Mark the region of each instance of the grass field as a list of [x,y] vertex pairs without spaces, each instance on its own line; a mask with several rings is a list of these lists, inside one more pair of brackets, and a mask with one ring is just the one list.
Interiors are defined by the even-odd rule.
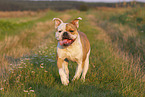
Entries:
[[[145,58],[145,44],[144,40],[145,34],[144,26],[145,22],[145,8],[139,8],[132,9],[134,8],[115,8],[117,9],[109,8],[101,8],[82,12],[75,10],[69,10],[61,12],[57,12],[49,10],[44,12],[35,12],[32,14],[28,14],[25,11],[24,15],[19,15],[15,17],[6,16],[0,19],[0,61],[0,97],[57,97],[55,96],[63,97],[61,96],[68,97],[68,96],[75,97],[145,97],[145,78],[144,74]],[[55,17],[60,17],[63,21],[68,22],[77,17],[81,17],[84,19],[80,22],[80,26],[79,30],[85,32],[89,40],[91,45],[90,66],[87,74],[85,83],[83,83],[79,80],[71,83],[71,80],[75,73],[76,65],[78,64],[71,62],[69,63],[70,77],[70,81],[69,86],[63,86],[60,80],[56,63],[56,50],[57,42],[55,39],[55,35],[54,22],[51,20]],[[24,14],[21,11],[20,14]]]

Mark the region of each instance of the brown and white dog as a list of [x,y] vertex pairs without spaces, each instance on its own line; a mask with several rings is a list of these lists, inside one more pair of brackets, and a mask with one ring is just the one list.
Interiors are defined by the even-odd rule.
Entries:
[[89,61],[90,49],[90,45],[89,40],[88,40],[86,35],[82,32],[78,31],[77,29],[79,26],[79,20],[81,20],[83,19],[79,17],[79,18],[73,20],[72,22],[68,23],[63,23],[62,19],[56,18],[52,19],[55,21],[55,27],[57,30],[55,36],[58,41],[57,50],[57,65],[59,70],[59,74],[61,79],[62,84],[67,85],[68,85],[69,81],[69,75],[68,64],[68,60],[70,60],[76,62],[77,62],[78,66],[76,70],[75,76],[74,76],[72,80],[79,79],[82,72],[81,80],[85,81],[85,77],[89,67]]

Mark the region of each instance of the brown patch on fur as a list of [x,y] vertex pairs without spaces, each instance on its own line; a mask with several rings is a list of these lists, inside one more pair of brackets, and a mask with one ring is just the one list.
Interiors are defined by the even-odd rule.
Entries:
[[90,49],[90,45],[89,40],[88,40],[86,35],[82,32],[79,31],[78,33],[79,33],[82,45],[83,51],[83,60],[82,67],[84,67],[84,62],[87,56],[87,52],[88,53]]
[[62,64],[64,60],[63,60],[60,58],[58,58],[57,61],[57,65],[58,69],[62,68]]
[[[66,24],[66,31],[72,34],[72,35],[76,35],[74,34],[78,35],[77,30],[75,26],[73,24],[69,23],[70,24]],[[71,30],[75,32],[70,32]]]
[[81,18],[76,18],[78,19],[73,19],[75,20],[71,21],[71,25],[72,23],[77,29],[79,27],[79,23],[78,23],[80,19]]

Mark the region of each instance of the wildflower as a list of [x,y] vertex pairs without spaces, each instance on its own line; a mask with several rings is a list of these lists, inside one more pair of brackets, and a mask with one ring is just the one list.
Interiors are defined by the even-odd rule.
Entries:
[[34,73],[36,72],[32,71],[30,72]]
[[48,60],[48,61],[53,62],[55,62],[55,60],[49,59]]
[[30,60],[30,58],[25,58],[25,60]]
[[32,87],[29,87],[30,90]]
[[44,63],[41,63],[41,65],[44,65]]
[[4,90],[4,88],[0,88],[0,90]]
[[45,68],[42,66],[40,66],[40,68]]
[[49,72],[45,70],[44,72]]
[[34,92],[34,90],[30,90],[30,92]]
[[25,93],[29,91],[28,90],[24,90]]
[[12,64],[9,65],[12,66]]
[[18,64],[18,66],[21,66],[23,64]]
[[44,57],[49,57],[47,55]]

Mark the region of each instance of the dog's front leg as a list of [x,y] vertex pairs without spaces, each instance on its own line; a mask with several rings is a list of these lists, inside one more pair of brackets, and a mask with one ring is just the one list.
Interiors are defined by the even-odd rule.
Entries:
[[68,60],[65,60],[62,65],[67,76],[67,77],[69,81],[69,73],[68,64]]
[[73,81],[77,79],[78,80],[79,79],[83,69],[82,68],[84,64],[84,62],[80,61],[82,62],[76,62],[78,63],[78,67],[77,67],[75,75],[72,80]]
[[59,74],[61,79],[62,84],[67,85],[68,85],[69,81],[68,77],[68,73],[67,71],[67,75],[65,70],[66,68],[67,67],[63,65],[67,65],[65,61],[63,59],[59,58],[57,60],[57,65],[59,70]]

